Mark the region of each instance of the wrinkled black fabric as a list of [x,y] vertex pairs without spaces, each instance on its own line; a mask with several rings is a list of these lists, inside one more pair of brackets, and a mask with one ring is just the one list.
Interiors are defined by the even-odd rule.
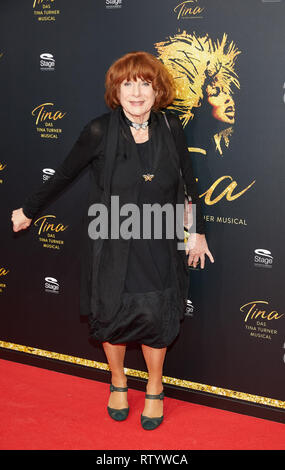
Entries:
[[[150,239],[143,238],[131,240],[128,261],[128,267],[125,282],[125,291],[139,293],[157,290],[162,290],[171,286],[171,255],[168,241],[166,238],[166,219],[163,215],[162,224],[161,239],[155,238],[154,229],[154,224],[151,224]],[[164,184],[173,189],[169,194],[168,202],[163,199],[164,189],[156,180],[156,174],[151,182],[143,182],[140,188],[140,192],[137,205],[140,209],[140,224],[141,234],[143,231],[143,204],[154,204],[160,201],[175,204],[178,180],[175,172],[166,172],[163,176]],[[151,164],[149,156],[149,141],[137,145],[140,160],[142,167],[142,174],[151,171]]]
[[154,348],[162,348],[171,344],[179,333],[181,317],[180,300],[177,293],[177,289],[171,287],[162,291],[158,291],[142,293],[123,293],[121,303],[116,315],[112,322],[104,322],[99,320],[95,317],[90,317],[90,335],[99,341],[107,341],[113,344],[117,344],[131,342],[148,345]]
[[[168,240],[166,238],[166,220],[164,216],[162,227],[161,239],[155,239],[153,230],[150,231],[150,239],[139,238],[130,240],[130,245],[124,291],[121,297],[121,304],[112,322],[99,322],[97,315],[90,319],[90,332],[93,337],[99,340],[109,341],[114,344],[125,342],[137,342],[157,348],[161,348],[171,344],[179,332],[181,316],[178,309],[177,294],[171,260],[171,253]],[[155,175],[152,182],[144,182],[140,186],[140,190],[137,204],[140,209],[140,228],[143,232],[143,204],[153,204],[164,199],[164,189],[156,180]],[[151,171],[151,160],[149,151],[151,139],[145,143],[137,144],[138,154],[142,168],[142,174]],[[178,180],[176,173],[172,171],[163,174],[163,183],[173,190],[169,192],[169,203],[175,204]],[[122,182],[116,180],[116,173],[113,177],[113,188]],[[167,153],[165,148],[165,158],[167,158]]]
[[[90,334],[99,341],[109,341],[115,343],[135,341],[155,347],[165,347],[178,335],[180,322],[184,317],[184,310],[188,287],[188,270],[185,252],[175,250],[175,243],[164,240],[152,240],[142,248],[137,242],[145,243],[145,240],[102,240],[100,253],[98,240],[92,240],[88,235],[88,225],[90,221],[85,210],[82,237],[80,297],[80,315],[89,315]],[[150,143],[155,151],[151,156],[158,164],[153,182],[143,182],[141,168],[138,164],[138,158],[146,163],[149,153],[135,143],[129,127],[118,119],[120,110],[118,109],[92,120],[85,126],[70,152],[62,163],[57,168],[54,175],[27,198],[22,206],[26,216],[32,218],[55,196],[61,192],[86,166],[90,166],[89,206],[95,202],[99,202],[111,194],[120,195],[120,206],[127,202],[133,202],[141,204],[145,201],[163,204],[167,202],[178,203],[184,201],[181,178],[179,178],[177,158],[179,159],[188,194],[197,206],[197,233],[206,233],[195,179],[183,129],[179,119],[173,113],[167,113],[172,130],[172,136],[162,118],[162,113],[151,113]],[[109,123],[117,123],[114,130]]]

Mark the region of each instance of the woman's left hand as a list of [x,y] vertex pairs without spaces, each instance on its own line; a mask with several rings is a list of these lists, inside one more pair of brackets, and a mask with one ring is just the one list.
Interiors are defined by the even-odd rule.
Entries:
[[189,253],[188,262],[189,267],[193,262],[193,267],[197,268],[196,267],[201,259],[201,267],[203,270],[205,263],[205,255],[206,253],[213,264],[214,259],[210,251],[204,234],[192,233],[189,237],[186,246],[186,255],[188,255]]

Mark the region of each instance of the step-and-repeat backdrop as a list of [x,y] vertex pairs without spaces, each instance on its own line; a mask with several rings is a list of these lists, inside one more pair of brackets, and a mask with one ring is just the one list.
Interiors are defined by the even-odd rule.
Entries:
[[[105,72],[113,61],[129,51],[144,50],[153,53],[166,65],[175,78],[179,92],[172,108],[182,119],[196,176],[206,224],[208,245],[215,259],[213,265],[207,257],[205,269],[189,269],[189,308],[178,338],[168,350],[164,368],[165,381],[181,387],[281,409],[285,406],[284,375],[285,371],[284,238],[284,119],[285,115],[284,22],[285,9],[283,0],[114,0],[13,0],[5,0],[0,5],[0,94],[1,98],[0,181],[1,244],[0,265],[0,347],[103,368],[107,361],[101,345],[88,339],[88,325],[79,315],[79,270],[82,221],[88,198],[89,170],[82,172],[69,187],[42,209],[28,230],[13,233],[10,212],[20,207],[25,197],[47,180],[69,152],[83,127],[90,119],[108,111],[103,99]],[[133,376],[145,377],[146,367],[139,345],[129,345],[126,356],[126,366]]]

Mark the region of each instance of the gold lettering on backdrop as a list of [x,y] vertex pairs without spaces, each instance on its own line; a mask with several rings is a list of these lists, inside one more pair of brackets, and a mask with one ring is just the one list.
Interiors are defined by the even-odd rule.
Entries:
[[[274,310],[268,313],[264,310],[259,310],[258,305],[259,304],[265,304],[269,305],[267,301],[253,301],[243,305],[240,309],[241,311],[246,313],[246,315],[244,320],[246,323],[248,319],[253,320],[257,319],[257,318],[269,320],[276,320],[282,317],[285,314],[278,314],[278,312]],[[248,311],[243,310],[244,307],[250,307]]]
[[6,268],[1,267],[0,270],[0,276],[4,276],[8,274],[9,270],[4,269]]
[[203,8],[198,6],[193,6],[193,4],[197,4],[197,0],[186,0],[177,5],[174,9],[174,12],[177,13],[177,19],[180,19],[181,17],[186,18],[184,17],[191,18],[196,17],[204,11],[204,6]]
[[6,165],[5,163],[4,165],[0,163],[0,171],[5,170],[3,169],[7,166]]
[[37,114],[37,118],[36,123],[37,125],[39,121],[44,121],[47,119],[55,121],[59,119],[62,119],[66,114],[59,111],[52,113],[52,111],[47,111],[45,110],[45,106],[54,106],[54,103],[44,103],[40,105],[33,109],[32,114],[34,117],[36,111],[38,111]]
[[203,148],[192,147],[188,147],[188,151],[191,152],[200,153],[205,155],[207,154],[206,150],[202,149]]
[[246,220],[244,219],[237,218],[225,217],[217,216],[216,219],[217,222],[220,223],[226,223],[230,224],[231,223],[241,225],[247,225]]
[[54,0],[34,0],[33,7],[34,8],[37,6],[35,5],[40,5],[47,1],[54,2]]
[[[226,175],[225,175],[216,180],[210,187],[207,191],[200,195],[200,197],[205,196],[204,202],[208,205],[212,205],[217,203],[218,202],[225,196],[228,201],[231,201],[236,199],[246,192],[255,182],[256,180],[249,184],[248,186],[238,193],[233,195],[233,191],[237,186],[237,182],[233,180],[232,176]],[[211,197],[214,191],[223,180],[226,180],[224,179],[229,179],[232,181],[215,199],[211,200]],[[198,181],[197,177],[196,180]]]
[[40,224],[38,234],[39,234],[42,232],[46,232],[49,230],[57,232],[64,231],[67,229],[68,225],[66,226],[63,225],[59,223],[60,224],[55,225],[46,221],[48,217],[55,218],[55,216],[53,215],[46,215],[37,219],[34,223],[35,226],[38,226],[38,221]]

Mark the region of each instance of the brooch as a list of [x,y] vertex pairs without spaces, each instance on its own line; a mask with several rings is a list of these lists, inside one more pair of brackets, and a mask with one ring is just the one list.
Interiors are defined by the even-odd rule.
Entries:
[[152,181],[152,180],[154,176],[154,174],[144,174],[142,175],[145,181]]

